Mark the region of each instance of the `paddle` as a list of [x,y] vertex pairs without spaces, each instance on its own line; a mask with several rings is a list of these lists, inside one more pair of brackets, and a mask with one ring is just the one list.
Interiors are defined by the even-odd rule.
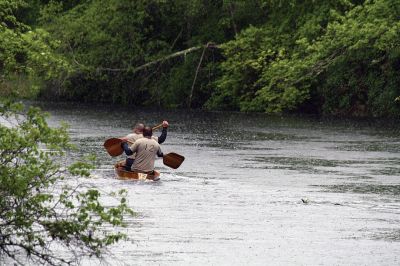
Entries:
[[113,157],[121,155],[123,152],[123,148],[122,150],[121,143],[124,141],[118,138],[109,138],[111,139],[107,139],[104,143],[104,146],[110,156],[114,156]]
[[174,169],[177,169],[182,163],[185,159],[185,157],[176,153],[172,153],[174,152],[166,154],[163,157],[163,161],[164,165],[165,165]]
[[[104,144],[103,144],[109,155],[115,157],[113,156],[118,156],[122,154],[123,152],[123,148],[122,150],[121,144],[123,141],[122,139],[118,138],[110,138],[105,141]],[[161,127],[162,127],[163,124],[160,124],[152,128],[152,130],[155,130]],[[133,142],[127,141],[131,143]]]

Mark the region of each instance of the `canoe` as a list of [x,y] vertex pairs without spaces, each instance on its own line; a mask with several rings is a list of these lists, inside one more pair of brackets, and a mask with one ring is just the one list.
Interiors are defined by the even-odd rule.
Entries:
[[156,171],[150,174],[151,173],[142,173],[133,171],[129,171],[125,170],[124,166],[125,164],[125,160],[117,162],[114,166],[115,174],[116,174],[116,178],[123,180],[146,180],[146,179],[155,181],[159,180],[160,172]]

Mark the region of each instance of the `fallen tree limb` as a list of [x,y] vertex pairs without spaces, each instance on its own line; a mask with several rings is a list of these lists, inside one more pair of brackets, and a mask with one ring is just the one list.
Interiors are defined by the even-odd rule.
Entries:
[[130,72],[134,73],[144,69],[151,66],[170,59],[184,55],[184,56],[189,53],[202,49],[213,48],[218,48],[218,45],[212,43],[208,43],[205,45],[197,46],[193,47],[177,52],[168,55],[150,62],[149,62],[137,67],[123,68],[104,68],[100,67],[95,70],[100,71],[121,72],[131,71]]

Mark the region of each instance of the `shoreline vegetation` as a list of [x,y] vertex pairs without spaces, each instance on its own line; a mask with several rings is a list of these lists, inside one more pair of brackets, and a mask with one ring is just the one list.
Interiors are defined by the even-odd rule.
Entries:
[[6,101],[0,101],[0,236],[0,264],[25,265],[31,263],[35,265],[75,265],[85,258],[92,257],[100,262],[107,253],[107,247],[125,239],[126,235],[122,233],[126,224],[126,218],[135,214],[128,206],[126,190],[106,193],[84,180],[90,177],[96,159],[92,156],[73,161],[68,159],[67,152],[73,150],[67,130],[67,126],[63,124],[59,127],[53,128],[48,125],[47,120],[48,115],[35,107],[25,108],[23,104]]
[[387,0],[356,0],[304,1],[295,0],[207,1],[158,0],[146,1],[109,0],[43,1],[2,0],[0,4],[0,97],[13,97],[47,100],[116,103],[116,104],[168,108],[189,108],[211,110],[228,110],[245,112],[290,113],[362,117],[400,117],[400,45],[400,2]]

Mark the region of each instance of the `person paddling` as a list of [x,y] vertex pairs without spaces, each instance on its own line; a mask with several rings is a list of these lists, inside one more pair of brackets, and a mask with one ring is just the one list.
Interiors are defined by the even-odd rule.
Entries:
[[134,126],[133,130],[133,133],[131,133],[120,139],[126,140],[130,142],[134,142],[138,139],[143,137],[142,132],[143,134],[144,124],[142,123],[138,123]]
[[136,140],[134,144],[130,147],[128,147],[127,143],[123,142],[122,146],[125,152],[128,156],[136,153],[135,159],[132,168],[133,171],[150,174],[154,172],[154,164],[156,156],[163,157],[163,153],[162,153],[160,145],[156,140],[152,138],[152,128],[146,126],[143,130],[143,138]]
[[[144,125],[143,123],[137,123],[134,127],[133,129],[133,133],[131,133],[120,139],[128,141],[132,143],[133,143],[138,139],[143,137],[143,133]],[[160,144],[161,144],[166,140],[167,134],[167,129],[169,125],[168,121],[164,120],[162,123],[162,128],[163,128],[160,136],[159,137],[153,136],[151,137],[154,139]]]
[[[143,134],[144,124],[140,123],[138,123],[134,126],[133,131],[133,133],[131,133],[121,139],[124,141],[130,141],[128,142],[133,143],[137,140],[143,137]],[[135,158],[135,156],[134,154],[127,156],[125,163],[125,170],[130,171]],[[123,146],[120,147],[124,148]]]
[[[126,147],[128,147],[125,141],[129,141],[132,144],[136,142],[139,139],[143,138],[143,131],[145,127],[143,123],[139,123],[135,125],[133,129],[133,133],[129,134],[122,138],[120,139],[124,141],[121,145],[125,152]],[[167,134],[167,129],[169,125],[168,121],[164,120],[162,124],[163,129],[162,130],[161,135],[158,137],[152,136],[152,138],[160,144],[161,144],[166,140]],[[135,159],[135,154],[133,153],[133,154],[129,155],[125,162],[125,170],[130,171]],[[126,146],[125,148],[124,146],[124,142]],[[125,153],[128,155],[126,152]]]

